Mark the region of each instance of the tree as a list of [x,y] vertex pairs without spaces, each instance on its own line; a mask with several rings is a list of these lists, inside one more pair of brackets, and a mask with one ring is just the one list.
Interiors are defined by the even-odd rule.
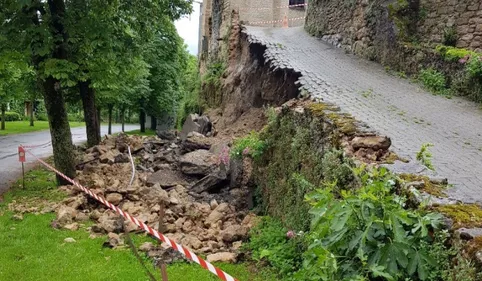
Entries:
[[6,51],[7,50],[0,50],[0,98],[1,120],[1,130],[5,130],[6,112],[7,104],[16,97],[18,98],[24,95],[22,84],[22,77],[26,75],[31,71],[27,63],[23,61],[23,57],[19,53]]

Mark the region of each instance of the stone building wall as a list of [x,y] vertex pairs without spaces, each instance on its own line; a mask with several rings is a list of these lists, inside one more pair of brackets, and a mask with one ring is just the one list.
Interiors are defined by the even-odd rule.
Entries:
[[[255,25],[271,27],[280,27],[284,24],[281,21],[286,16],[288,19],[293,18],[300,18],[305,16],[306,9],[304,7],[288,8],[290,0],[265,0],[261,1],[257,0],[204,0],[202,6],[199,45],[199,55],[202,61],[208,58],[217,58],[219,53],[223,47],[219,43],[228,35],[231,24],[232,11],[236,11],[239,15],[239,21],[248,25]],[[301,26],[305,23],[303,19],[288,21],[288,26]],[[280,21],[275,23],[258,23],[266,21]]]
[[[394,49],[396,42],[436,45],[445,43],[446,35],[452,32],[455,37],[457,47],[470,49],[482,52],[482,2],[478,0],[357,0],[350,1],[342,0],[311,0],[308,8],[305,28],[312,34],[321,37],[339,47],[343,47],[357,54],[371,59],[382,60],[387,47]],[[403,3],[407,5],[407,9],[403,8]]]

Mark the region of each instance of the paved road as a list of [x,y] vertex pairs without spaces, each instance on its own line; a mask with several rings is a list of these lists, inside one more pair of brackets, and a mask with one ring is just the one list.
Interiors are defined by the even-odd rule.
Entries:
[[265,55],[281,68],[293,69],[301,73],[300,83],[316,98],[340,106],[342,110],[351,114],[357,119],[365,123],[378,132],[391,137],[394,151],[405,158],[413,159],[423,143],[433,143],[433,163],[439,175],[447,178],[456,186],[449,190],[450,197],[461,201],[482,203],[482,110],[475,103],[459,98],[449,99],[431,94],[407,80],[388,75],[383,67],[377,64],[346,54],[341,50],[310,36],[301,28],[278,29],[274,28],[248,27],[246,31],[252,41],[268,46]]
[[[49,130],[22,134],[9,136],[0,136],[0,194],[7,190],[13,180],[17,179],[21,174],[21,165],[18,161],[18,157],[17,153],[19,144],[28,145],[33,145],[46,144],[32,151],[40,157],[46,157],[52,155],[52,148],[50,142],[51,138]],[[74,143],[78,144],[86,141],[87,137],[86,136],[85,127],[71,128]],[[139,129],[139,125],[126,125],[125,130],[127,131]],[[113,132],[121,132],[121,125],[115,125],[111,128]],[[107,134],[107,126],[102,126],[101,130],[102,135]],[[32,159],[27,156],[28,162],[32,162]]]

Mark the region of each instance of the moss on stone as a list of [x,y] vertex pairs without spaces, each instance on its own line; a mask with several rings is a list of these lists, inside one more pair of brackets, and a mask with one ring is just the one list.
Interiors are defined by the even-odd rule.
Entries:
[[482,236],[478,236],[480,237],[476,237],[467,243],[466,248],[465,246],[468,255],[469,255],[470,258],[476,258],[476,256],[477,252],[482,251]]
[[455,229],[463,228],[467,228],[482,227],[482,209],[478,205],[474,204],[458,204],[456,205],[447,205],[434,207],[435,210],[447,216],[453,220]]
[[321,117],[325,116],[328,112],[332,112],[340,110],[335,106],[329,104],[323,103],[313,103],[315,102],[308,104],[307,108],[313,115],[317,117]]
[[399,175],[400,179],[408,183],[409,182],[424,182],[424,187],[418,189],[431,195],[436,196],[440,198],[445,198],[448,196],[443,192],[445,191],[447,186],[445,185],[440,184],[436,184],[430,181],[429,177],[420,175],[407,174],[403,174]]

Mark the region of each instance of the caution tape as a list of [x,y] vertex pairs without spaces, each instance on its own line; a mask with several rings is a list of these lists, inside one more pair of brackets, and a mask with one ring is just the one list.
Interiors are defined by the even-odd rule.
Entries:
[[[46,167],[77,187],[90,196],[116,212],[126,219],[137,225],[139,227],[150,234],[157,239],[165,243],[175,250],[179,252],[186,257],[186,258],[195,262],[224,281],[238,281],[238,280],[201,258],[185,247],[177,243],[151,227],[107,201],[105,198],[94,193],[90,190],[65,175],[38,157],[29,150],[24,150],[29,154]],[[18,148],[26,148],[21,146]]]
[[21,145],[21,147],[29,149],[32,149],[44,146],[51,144],[51,141],[48,142],[43,144],[35,145]]
[[304,3],[306,4],[299,4],[283,6],[275,7],[276,8],[268,7],[251,7],[239,8],[240,11],[249,10],[263,10],[280,9],[289,8],[304,7],[308,6],[308,3]]
[[305,19],[305,17],[299,17],[297,18],[291,18],[278,20],[266,21],[250,22],[247,23],[250,25],[265,24],[276,23],[280,23],[286,20],[291,21],[293,21]]

